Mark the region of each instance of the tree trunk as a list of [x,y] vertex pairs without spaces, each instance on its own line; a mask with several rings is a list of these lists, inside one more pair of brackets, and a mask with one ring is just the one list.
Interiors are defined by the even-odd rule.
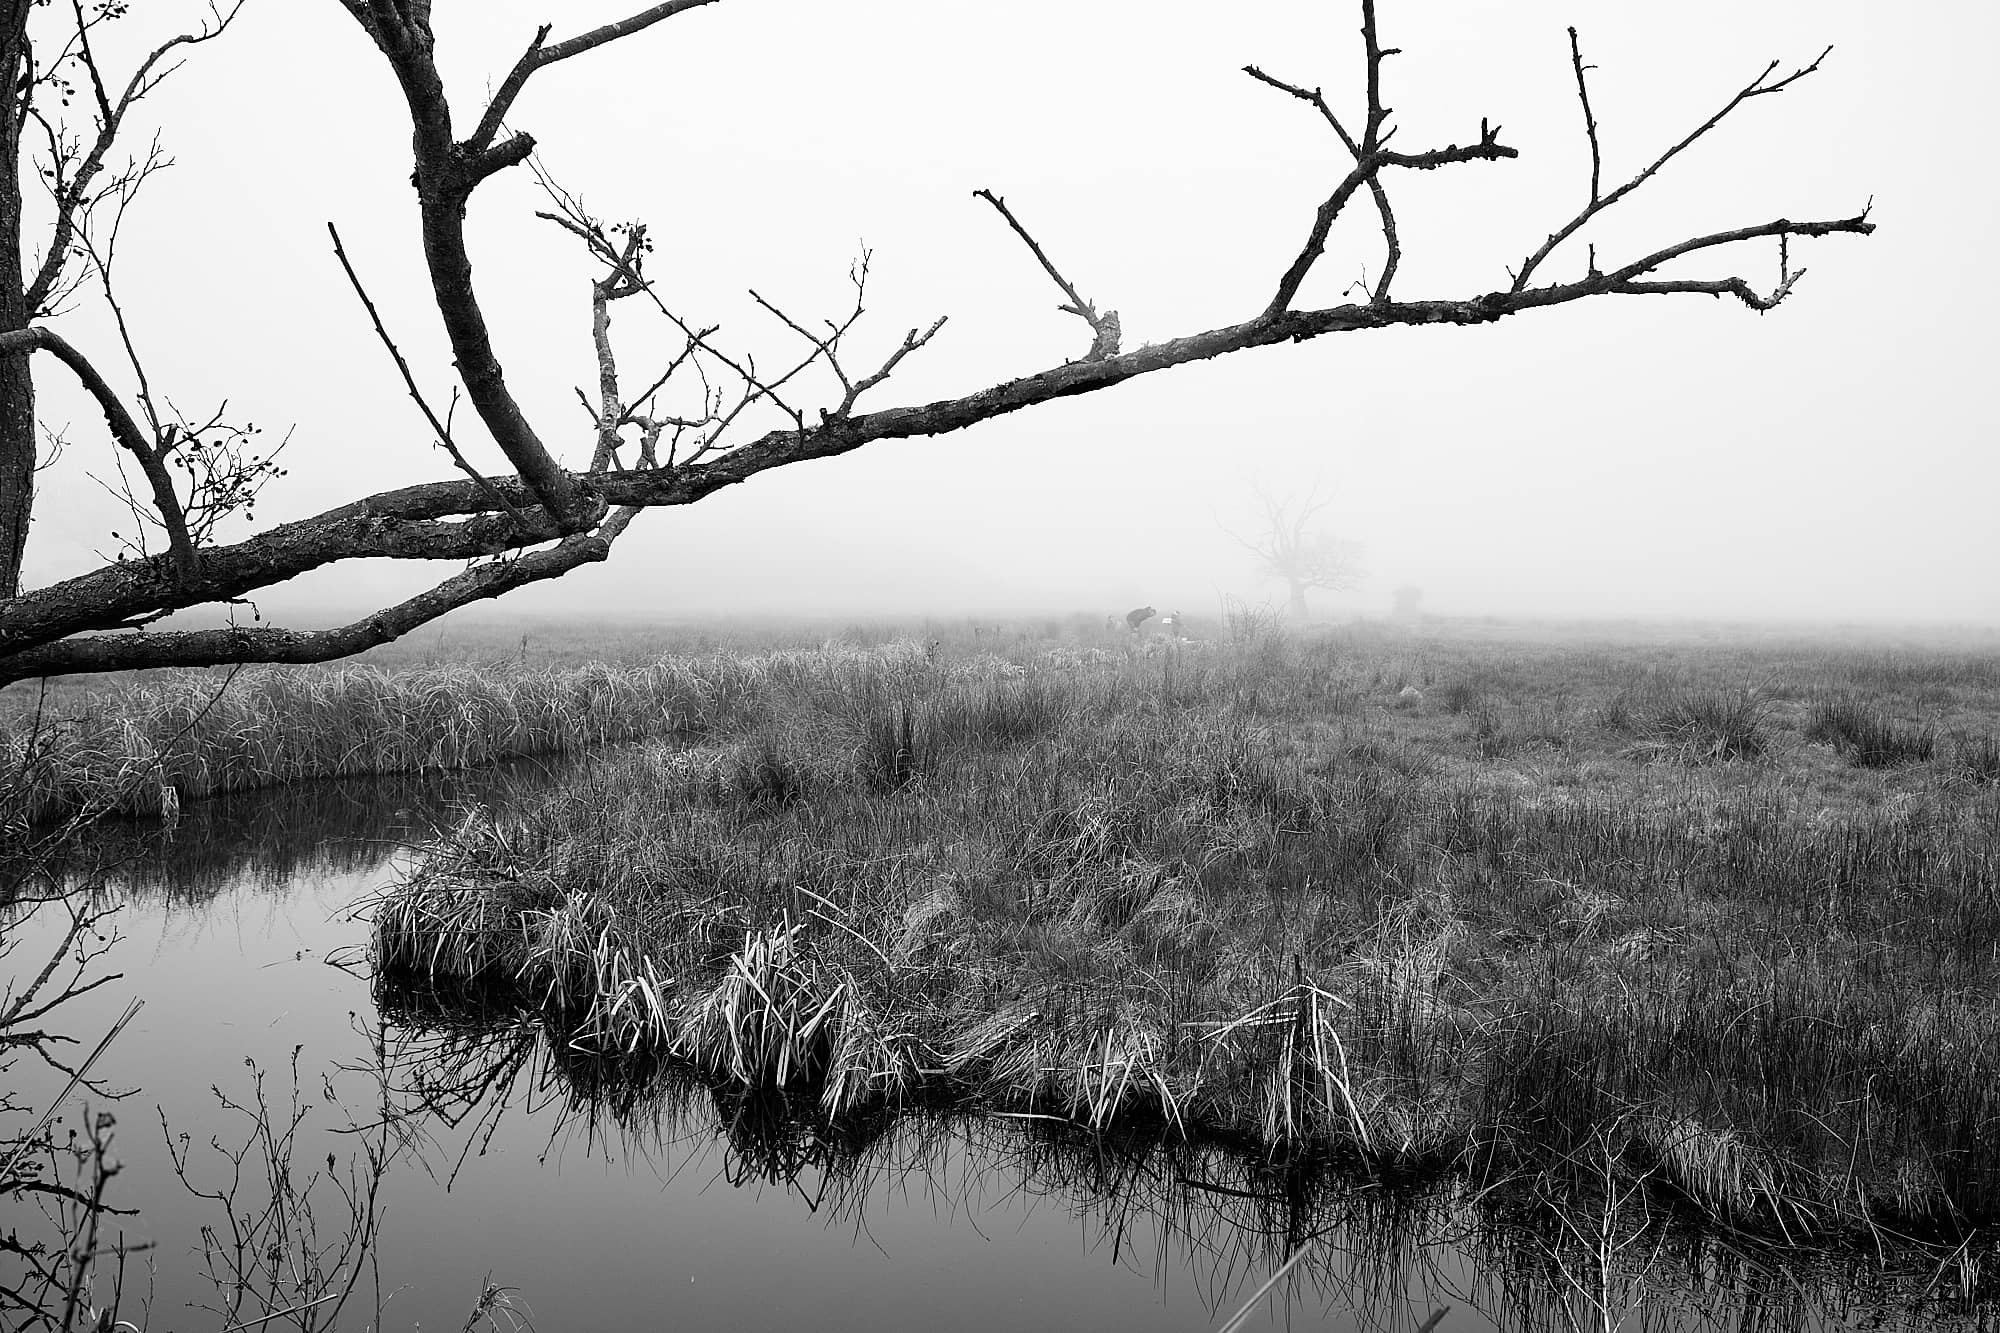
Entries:
[[1290,584],[1289,615],[1295,621],[1305,621],[1308,616],[1305,584],[1294,582]]
[[[20,119],[19,83],[23,72],[30,0],[0,0],[0,88],[8,91],[0,106],[0,332],[25,328],[28,322],[23,271]],[[12,597],[19,591],[21,566],[32,512],[37,449],[33,384],[30,372],[30,352],[0,356],[0,598]]]

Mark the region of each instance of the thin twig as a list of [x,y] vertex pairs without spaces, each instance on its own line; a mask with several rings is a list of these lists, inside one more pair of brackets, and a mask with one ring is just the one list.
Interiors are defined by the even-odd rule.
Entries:
[[367,293],[346,253],[335,224],[328,220],[326,226],[332,241],[334,252],[370,319],[378,338],[391,357],[409,393],[442,446],[458,468],[492,498],[496,505],[517,521],[524,517],[487,478],[472,466],[457,447],[446,423],[440,420],[421,392],[405,359],[386,329],[375,305]]
[[1585,73],[1587,68],[1582,60],[1577,29],[1572,25],[1568,30],[1572,54],[1572,61],[1591,154],[1591,177],[1590,200],[1594,205],[1601,195],[1601,154],[1597,123],[1589,100]]

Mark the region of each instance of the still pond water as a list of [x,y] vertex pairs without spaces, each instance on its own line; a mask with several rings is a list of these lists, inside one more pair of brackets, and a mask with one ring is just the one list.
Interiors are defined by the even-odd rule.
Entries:
[[[103,966],[124,976],[64,1009],[65,1028],[87,1050],[135,996],[145,1003],[96,1071],[129,1095],[113,1104],[124,1242],[152,1247],[129,1267],[125,1316],[150,1329],[220,1330],[217,1289],[203,1280],[203,1228],[223,1225],[223,1211],[175,1178],[167,1137],[188,1135],[190,1181],[218,1189],[229,1162],[209,1143],[243,1144],[253,1122],[219,1102],[252,1097],[254,1070],[282,1120],[296,1081],[306,1115],[293,1158],[300,1182],[332,1158],[342,1179],[380,1134],[333,1132],[373,1121],[384,1090],[408,1114],[378,1198],[381,1224],[369,1274],[338,1320],[341,1328],[460,1329],[488,1283],[515,1289],[495,1326],[531,1321],[537,1330],[687,1328],[1212,1330],[1223,1324],[1301,1244],[1305,1258],[1258,1303],[1243,1327],[1414,1330],[1448,1306],[1437,1333],[1488,1329],[1994,1327],[1993,1310],[1952,1311],[1921,1295],[1936,1275],[1816,1270],[1759,1263],[1712,1239],[1651,1239],[1598,1269],[1546,1263],[1553,1245],[1529,1223],[1504,1231],[1449,1200],[1412,1205],[1357,1182],[1308,1184],[1223,1155],[1088,1142],[1049,1123],[1012,1118],[909,1116],[837,1144],[747,1115],[699,1089],[659,1080],[586,1090],[525,1020],[487,1020],[370,992],[362,905],[406,865],[403,846],[468,800],[498,801],[551,775],[517,773],[391,784],[332,784],[194,807],[169,839],[132,830],[111,880],[119,938]],[[322,1244],[337,1240],[349,1213],[327,1180],[312,1195]],[[54,923],[32,919],[11,927],[31,959]],[[252,1178],[238,1194],[239,1213],[269,1194]],[[72,1125],[84,1099],[61,1108]]]

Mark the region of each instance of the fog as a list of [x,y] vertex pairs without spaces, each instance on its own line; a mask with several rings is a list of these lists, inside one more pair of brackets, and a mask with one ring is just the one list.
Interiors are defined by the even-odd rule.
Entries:
[[[500,609],[650,615],[1165,609],[1284,601],[1228,532],[1253,524],[1255,489],[1330,496],[1322,526],[1366,548],[1362,583],[1314,603],[1325,614],[1383,614],[1401,584],[1439,613],[2000,622],[2000,468],[1992,378],[2000,187],[1985,166],[1999,97],[1984,65],[2000,41],[2000,12],[1984,4],[1697,0],[1680,6],[1384,1],[1389,101],[1405,151],[1469,141],[1488,117],[1520,159],[1389,175],[1405,249],[1399,298],[1468,297],[1490,289],[1586,200],[1589,164],[1564,27],[1580,28],[1611,187],[1712,113],[1774,57],[1790,69],[1833,47],[1820,73],[1751,104],[1553,257],[1541,280],[1576,277],[1593,239],[1602,267],[1692,235],[1771,220],[1850,217],[1872,200],[1877,234],[1794,244],[1807,276],[1772,314],[1701,296],[1599,298],[1474,328],[1391,329],[1240,353],[926,440],[876,443],[848,457],[771,472],[692,507],[643,514],[606,564],[508,597]],[[908,0],[727,0],[538,74],[512,114],[553,174],[604,219],[646,219],[657,246],[649,268],[672,306],[772,366],[801,345],[746,295],[752,287],[806,323],[845,312],[849,264],[865,244],[873,264],[856,363],[884,358],[910,328],[950,321],[860,408],[922,403],[1082,356],[1090,334],[975,188],[998,191],[1086,296],[1121,313],[1127,348],[1245,319],[1263,306],[1347,157],[1310,109],[1243,75],[1250,62],[1352,110],[1360,103],[1356,6],[1345,3],[1024,0],[1001,8]],[[119,286],[153,385],[194,417],[218,404],[292,439],[258,520],[301,517],[378,488],[451,475],[332,258],[330,219],[430,395],[448,401],[452,370],[421,271],[404,109],[386,65],[337,3],[252,0],[239,29],[200,51],[148,104],[177,165],[151,182],[119,239]],[[532,421],[580,467],[593,438],[573,388],[593,383],[586,256],[534,210],[548,205],[519,168],[480,189],[468,230],[498,353]],[[114,474],[90,408],[46,374],[45,416],[68,433],[28,550],[33,584],[94,567],[123,515],[89,478]],[[633,4],[440,3],[439,54],[464,124],[545,17],[560,39]],[[354,611],[454,571],[368,566],[300,579],[259,599],[266,617]],[[1375,213],[1362,199],[1343,220],[1299,303],[1325,306],[1383,262]],[[1756,242],[1674,270],[1776,285],[1776,247]],[[636,309],[613,309],[630,379],[665,342]],[[116,336],[88,300],[56,326],[110,365]],[[124,25],[128,42],[190,10],[157,2]],[[459,435],[480,467],[501,466],[464,410]],[[830,377],[799,398],[808,409],[839,400]]]

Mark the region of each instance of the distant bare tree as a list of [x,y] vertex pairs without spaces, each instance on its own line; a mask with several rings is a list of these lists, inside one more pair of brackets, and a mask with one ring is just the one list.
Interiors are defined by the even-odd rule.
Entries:
[[1288,591],[1287,613],[1296,621],[1307,618],[1309,591],[1336,591],[1354,587],[1363,573],[1361,544],[1313,526],[1332,498],[1321,494],[1318,482],[1302,496],[1294,498],[1276,496],[1261,487],[1254,488],[1260,512],[1251,535],[1229,531],[1229,535],[1256,557],[1260,574],[1285,583]]
[[[1594,252],[1565,278],[1531,285],[1554,250],[1747,102],[1782,91],[1819,69],[1820,59],[1784,74],[1775,61],[1624,183],[1606,190],[1582,56],[1571,32],[1571,53],[1591,154],[1590,192],[1494,289],[1444,299],[1398,300],[1392,293],[1403,255],[1389,187],[1396,174],[1518,157],[1486,120],[1460,143],[1399,149],[1383,89],[1386,60],[1374,0],[1360,0],[1359,109],[1339,114],[1316,85],[1290,83],[1251,65],[1246,75],[1306,105],[1353,159],[1305,223],[1297,251],[1274,262],[1270,294],[1241,321],[1125,351],[1116,314],[1085,298],[996,192],[976,192],[1019,237],[1091,335],[1076,358],[960,397],[862,412],[858,403],[941,331],[941,315],[863,362],[852,344],[867,280],[866,256],[854,267],[852,308],[829,320],[798,318],[757,297],[794,353],[756,356],[667,304],[644,223],[605,224],[550,181],[547,218],[577,237],[598,271],[589,292],[598,372],[587,431],[530,422],[514,396],[473,280],[466,233],[469,201],[488,178],[529,163],[536,141],[511,120],[536,73],[640,33],[713,0],[669,0],[558,41],[542,26],[467,125],[456,123],[440,69],[430,0],[339,0],[395,77],[410,115],[421,250],[473,423],[435,409],[378,318],[375,327],[421,413],[423,439],[440,445],[459,471],[222,541],[218,525],[249,521],[258,493],[280,473],[256,431],[215,412],[182,418],[147,375],[113,286],[115,238],[123,207],[161,159],[149,149],[114,165],[131,109],[195,47],[224,34],[237,10],[223,3],[117,78],[98,40],[125,5],[0,0],[0,360],[0,683],[48,674],[253,661],[305,662],[338,658],[396,638],[452,609],[602,560],[641,509],[691,504],[767,470],[843,454],[878,440],[932,436],[1223,353],[1404,324],[1488,325],[1511,315],[1598,297],[1679,294],[1733,297],[1754,311],[1776,307],[1804,273],[1789,260],[1792,239],[1872,232],[1867,213],[1811,222],[1781,217],[1667,242],[1605,265]],[[102,409],[109,453],[135,472],[124,492],[135,518],[113,562],[42,588],[23,589],[20,575],[41,458],[30,368],[72,376]],[[435,587],[342,626],[306,632],[265,624],[138,633],[180,609],[242,603],[257,591],[315,569],[373,557],[456,565]],[[1375,282],[1347,304],[1301,309],[1295,303],[1338,218],[1365,191],[1387,251]],[[631,380],[612,352],[609,306],[631,301],[665,323],[676,349]],[[1681,262],[1755,239],[1776,243],[1775,284],[1762,291],[1740,274],[1688,275]],[[119,336],[111,351],[76,347],[53,326],[67,299],[102,304]],[[286,293],[274,284],[219,284],[216,298],[279,302],[258,319],[284,321]],[[484,476],[470,464],[459,436],[477,430],[504,455],[509,471]],[[1308,581],[1339,563],[1328,550],[1299,550]],[[23,199],[40,190],[35,244],[24,239]],[[384,191],[403,189],[402,170],[383,174]],[[571,464],[560,457],[563,436],[575,435]],[[782,425],[751,434],[773,411]]]

